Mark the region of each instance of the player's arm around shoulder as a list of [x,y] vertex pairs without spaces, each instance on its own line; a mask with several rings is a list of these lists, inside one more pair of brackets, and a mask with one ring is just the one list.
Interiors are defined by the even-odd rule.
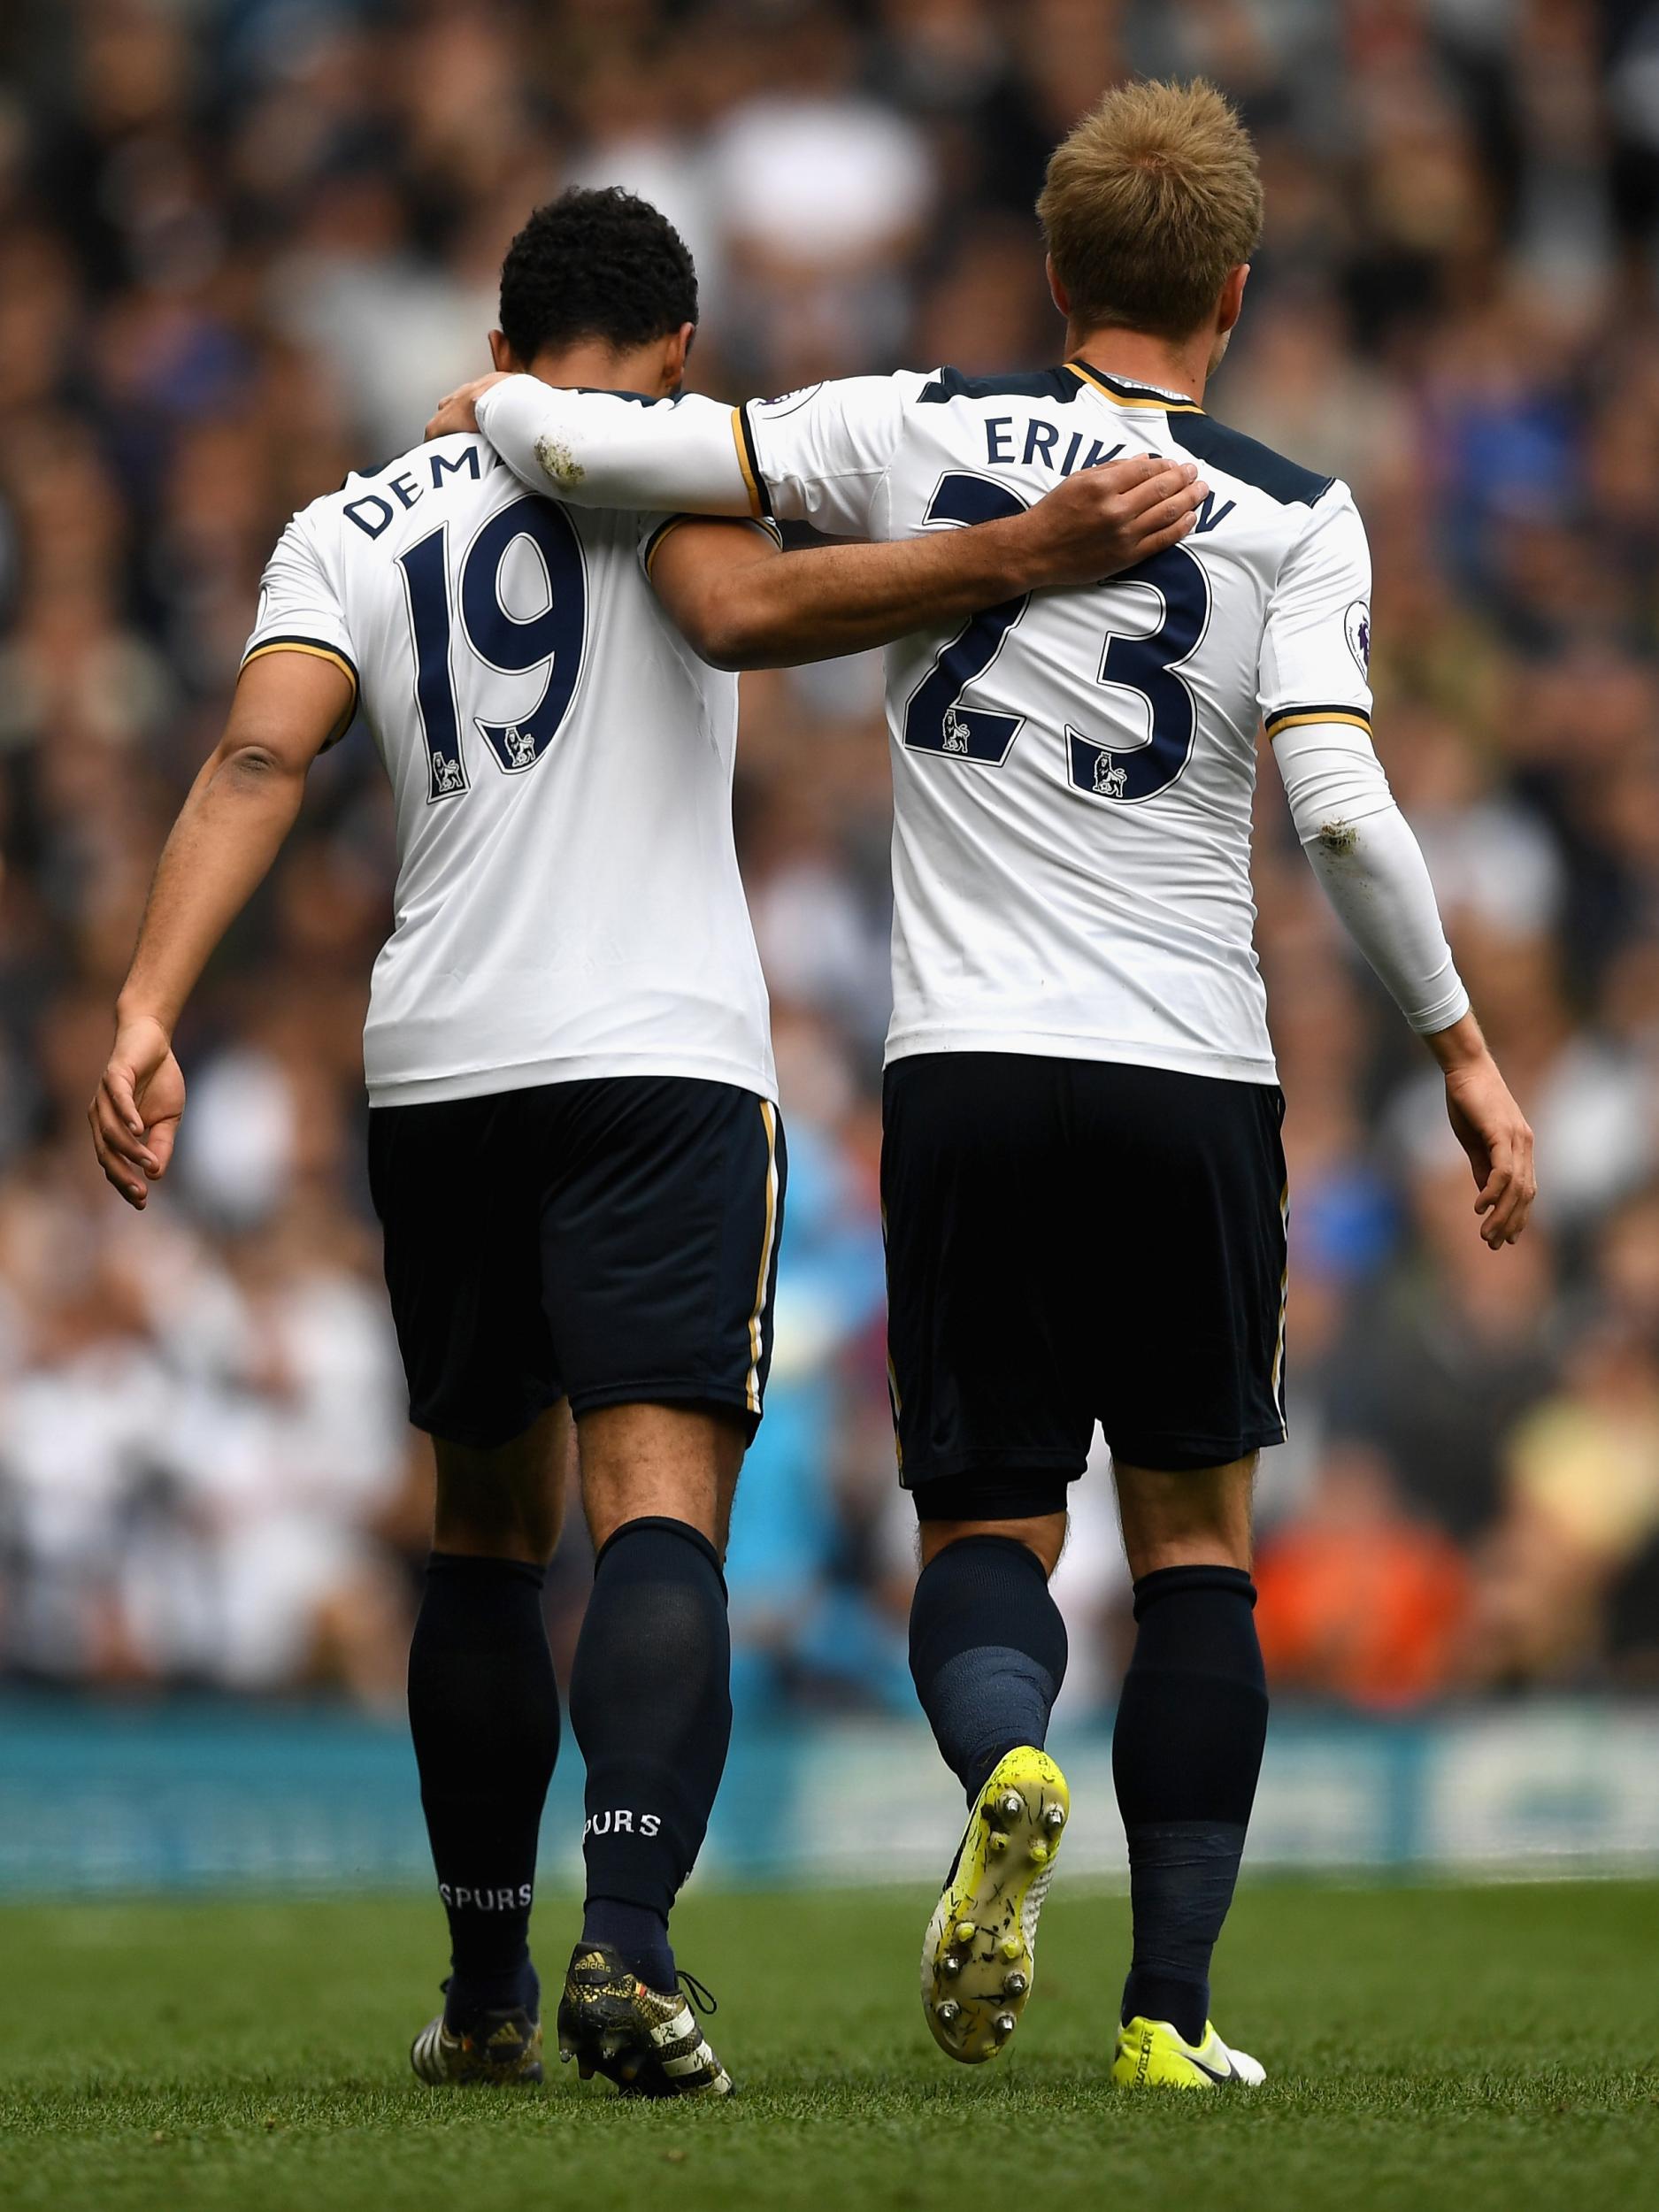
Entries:
[[826,546],[783,553],[756,528],[689,520],[661,535],[649,565],[652,582],[673,620],[697,651],[715,666],[736,670],[800,664],[882,646],[917,631],[937,627],[1035,590],[1088,585],[1136,565],[1187,534],[1208,490],[1191,465],[1141,457],[1079,472],[1018,516],[886,543]]
[[311,646],[285,644],[256,649],[242,669],[224,734],[196,780],[165,847],[150,891],[131,970],[117,1001],[115,1041],[88,1112],[93,1144],[104,1175],[117,1193],[138,1211],[169,1165],[185,1101],[184,1079],[173,1048],[173,1033],[186,1001],[221,937],[269,868],[298,814],[307,773],[314,758],[349,720],[356,703],[356,678],[342,657]]
[[426,427],[426,440],[457,432],[481,434],[526,488],[579,507],[648,511],[670,507],[719,516],[749,517],[761,513],[742,452],[737,412],[726,404],[695,394],[650,398],[641,395],[576,389],[549,384],[534,374],[495,373],[473,380],[445,396]]
[[673,623],[698,655],[713,667],[727,671],[785,664],[766,657],[764,649],[767,614],[776,597],[774,571],[787,559],[772,532],[736,520],[690,515],[675,518],[658,531],[645,555],[647,572],[657,595]]

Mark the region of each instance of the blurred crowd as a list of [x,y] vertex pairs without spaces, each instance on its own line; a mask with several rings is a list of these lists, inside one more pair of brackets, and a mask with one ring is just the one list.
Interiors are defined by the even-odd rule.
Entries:
[[[265,557],[290,510],[415,441],[435,396],[482,367],[501,251],[530,206],[569,181],[622,181],[659,203],[697,252],[705,303],[694,381],[730,396],[889,365],[1028,367],[1057,356],[1032,211],[1047,148],[1123,73],[1210,74],[1239,100],[1262,145],[1270,227],[1214,411],[1354,485],[1373,540],[1379,743],[1428,854],[1477,1007],[1537,1130],[1543,1199],[1521,1247],[1488,1254],[1432,1071],[1333,927],[1266,771],[1258,828],[1259,939],[1287,1094],[1292,1165],[1291,1444],[1263,1459],[1260,1620],[1277,1688],[1391,1709],[1484,1690],[1659,1681],[1659,7],[1643,0],[16,0],[0,13],[0,1674],[26,1680],[397,1693],[428,1508],[427,1451],[407,1430],[365,1184],[358,1033],[371,959],[388,925],[388,817],[378,764],[360,735],[324,759],[292,846],[212,970],[180,1041],[192,1093],[174,1182],[140,1221],[98,1179],[82,1125],[149,872],[178,801],[217,735]],[[864,658],[745,680],[738,830],[773,998],[794,1169],[770,1414],[743,1479],[731,1570],[742,1696],[752,1705],[909,1706],[902,1622],[913,1559],[885,1411],[875,1167],[886,980],[887,785],[878,665]],[[1126,1594],[1103,1466],[1083,1488],[1060,1586],[1072,1626],[1074,1711],[1111,1693]],[[549,1594],[557,1642],[569,1646],[586,1571],[573,1541]]]

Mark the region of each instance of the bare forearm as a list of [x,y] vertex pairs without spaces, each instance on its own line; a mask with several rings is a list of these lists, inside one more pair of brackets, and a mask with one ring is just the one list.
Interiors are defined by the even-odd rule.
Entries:
[[879,647],[913,634],[953,628],[969,615],[1038,590],[1081,588],[1133,566],[1186,534],[1206,490],[1193,466],[1145,457],[1079,472],[1028,508],[970,526],[941,526],[898,541],[840,545],[780,556],[757,548],[734,559],[690,526],[669,534],[651,570],[653,583],[683,633],[706,659],[731,670],[793,664]]
[[117,1002],[119,1020],[149,1017],[171,1033],[210,956],[273,863],[296,817],[303,790],[303,776],[279,765],[254,748],[214,755],[197,778],[164,849],[149,897],[132,965]]
[[1435,1032],[1424,1033],[1421,1040],[1442,1071],[1448,1074],[1489,1058],[1489,1048],[1474,1011],[1470,1008],[1459,1019]]
[[1028,539],[1008,523],[994,522],[891,543],[844,545],[794,552],[746,567],[731,576],[710,615],[703,650],[718,666],[744,669],[797,664],[880,647],[920,630],[944,626],[1004,599],[1018,597],[1041,581]]

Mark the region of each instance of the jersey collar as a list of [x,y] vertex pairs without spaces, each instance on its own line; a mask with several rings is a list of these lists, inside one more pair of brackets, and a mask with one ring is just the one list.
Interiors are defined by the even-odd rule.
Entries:
[[1102,391],[1118,404],[1133,408],[1156,409],[1167,412],[1204,412],[1187,395],[1151,385],[1132,382],[1107,374],[1079,357],[1064,365],[1081,381]]

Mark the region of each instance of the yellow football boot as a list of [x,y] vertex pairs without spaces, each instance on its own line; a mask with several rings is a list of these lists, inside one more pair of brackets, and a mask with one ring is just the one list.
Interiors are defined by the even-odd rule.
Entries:
[[926,2016],[935,2040],[948,2055],[965,2063],[979,2063],[995,2055],[1010,2039],[1031,1994],[1037,1924],[1070,1809],[1068,1785],[1056,1763],[1040,1749],[1025,1746],[1005,1755],[979,1793],[926,1938],[921,1963],[921,1992]]
[[1125,2088],[1165,2088],[1206,2090],[1230,2085],[1256,2086],[1265,2079],[1264,2069],[1252,2055],[1228,2047],[1208,2021],[1201,2045],[1187,2044],[1171,2024],[1138,2016],[1118,2030],[1111,2072],[1113,2084]]

